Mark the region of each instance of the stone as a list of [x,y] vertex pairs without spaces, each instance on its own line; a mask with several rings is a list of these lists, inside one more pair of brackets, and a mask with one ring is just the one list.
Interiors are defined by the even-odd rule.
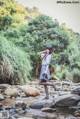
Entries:
[[78,86],[74,88],[71,92],[72,94],[76,94],[80,95],[80,86]]
[[52,108],[46,107],[47,108],[42,108],[41,111],[46,112],[56,112],[56,108]]
[[70,94],[66,95],[58,96],[59,97],[55,98],[55,105],[58,106],[63,106],[61,107],[67,106],[68,107],[74,105],[74,103],[79,101],[80,100],[80,96],[79,96],[75,94]]
[[15,110],[17,113],[21,115],[25,113],[27,111],[22,110],[22,108],[19,108]]
[[19,118],[16,119],[33,119],[35,118],[27,117],[23,117]]
[[78,106],[80,106],[80,100],[77,105]]
[[80,116],[80,109],[76,111],[74,113],[75,116]]
[[17,89],[16,88],[12,88],[8,87],[5,91],[4,93],[8,96],[12,97],[16,97],[20,95]]
[[15,107],[18,108],[22,108],[20,109],[25,110],[27,105],[22,101],[16,101]]
[[0,95],[0,101],[5,99],[4,98],[4,97],[1,93]]
[[30,105],[31,108],[34,109],[41,109],[45,107],[50,107],[54,104],[53,103],[52,101],[47,101],[43,100],[45,101],[36,102]]
[[74,117],[73,115],[69,115],[64,119],[80,119],[80,118]]
[[45,114],[41,113],[43,114],[37,115],[37,114],[32,117],[35,119],[59,119],[57,115],[55,114],[50,115],[52,114],[50,113],[46,113],[48,114],[43,113]]
[[10,84],[0,84],[0,89],[6,89],[9,85]]
[[22,90],[26,95],[27,96],[35,96],[33,97],[40,95],[40,91],[36,88],[35,87],[31,87],[28,85],[23,85],[25,86],[20,86],[20,87]]
[[80,109],[80,106],[72,106],[68,108],[71,109],[69,110],[75,111],[79,109]]

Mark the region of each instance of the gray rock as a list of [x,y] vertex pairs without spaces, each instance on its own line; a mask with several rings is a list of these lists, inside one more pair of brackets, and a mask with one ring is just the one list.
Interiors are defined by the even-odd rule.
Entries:
[[27,105],[22,101],[17,101],[15,105],[16,108],[22,108],[20,109],[25,110]]
[[80,86],[79,86],[75,88],[71,91],[72,94],[76,94],[80,95]]
[[55,105],[64,107],[65,106],[69,107],[70,106],[74,105],[74,103],[80,101],[80,96],[79,96],[75,94],[67,94],[69,95],[58,96],[55,100]]
[[80,102],[78,102],[77,106],[80,106]]
[[70,115],[64,119],[80,119],[80,118],[72,116],[73,115]]
[[79,109],[80,109],[80,106],[72,106],[68,108],[71,109],[69,110],[75,111]]
[[4,97],[1,93],[0,95],[0,101],[5,99],[4,98]]
[[7,84],[0,84],[0,89],[5,89],[10,85]]
[[52,115],[48,113],[49,114],[45,114],[37,115],[37,114],[32,117],[35,119],[59,119],[57,115],[55,114]]
[[31,108],[34,109],[41,109],[45,107],[50,107],[54,104],[53,103],[52,101],[39,101],[41,102],[36,102],[30,105]]

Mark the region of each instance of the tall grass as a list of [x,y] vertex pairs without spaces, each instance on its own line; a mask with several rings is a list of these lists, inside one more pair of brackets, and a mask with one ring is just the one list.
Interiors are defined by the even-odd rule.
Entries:
[[12,42],[7,40],[5,37],[1,36],[0,37],[0,82],[4,82],[5,84],[5,82],[13,84],[11,83],[13,83],[17,84],[26,82],[28,79],[30,75],[30,72],[32,68],[31,66],[29,57],[27,52],[24,51],[20,48],[15,46]]

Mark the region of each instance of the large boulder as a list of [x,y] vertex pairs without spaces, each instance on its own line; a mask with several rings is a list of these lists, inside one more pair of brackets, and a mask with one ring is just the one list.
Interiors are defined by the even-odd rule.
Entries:
[[19,96],[20,95],[17,89],[16,88],[12,88],[8,87],[5,91],[4,93],[8,96],[13,97]]
[[55,105],[60,106],[64,106],[62,107],[66,106],[69,107],[67,106],[72,106],[73,105],[80,100],[80,96],[79,96],[75,94],[69,94],[67,95],[59,96],[56,98],[55,99]]
[[53,105],[53,101],[47,100],[46,101],[44,100],[36,102],[35,102],[29,106],[34,109],[41,109],[47,107],[51,107]]
[[31,87],[28,85],[23,85],[25,86],[20,86],[20,88],[26,95],[27,96],[36,96],[40,95],[40,91],[36,88],[35,87]]
[[80,95],[80,86],[78,86],[74,88],[71,92],[72,94],[76,94]]

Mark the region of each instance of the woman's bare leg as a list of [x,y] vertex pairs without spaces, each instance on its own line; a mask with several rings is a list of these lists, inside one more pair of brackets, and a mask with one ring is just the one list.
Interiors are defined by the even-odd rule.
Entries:
[[56,92],[56,88],[55,85],[51,82],[39,82],[39,85],[47,85],[45,86],[49,85],[47,86],[53,86],[53,87],[55,90]]
[[48,87],[47,85],[44,85],[44,87],[46,95],[45,99],[49,99]]

